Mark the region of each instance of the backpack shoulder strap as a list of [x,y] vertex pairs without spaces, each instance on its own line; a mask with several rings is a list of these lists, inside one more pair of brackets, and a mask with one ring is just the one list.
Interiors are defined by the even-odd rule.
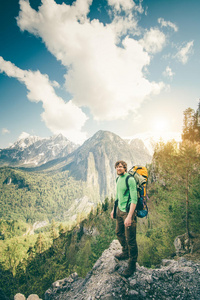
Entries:
[[131,176],[130,173],[126,178],[125,183],[126,181],[126,187],[127,187],[124,193],[124,196],[126,194],[129,189],[129,186],[128,181]]

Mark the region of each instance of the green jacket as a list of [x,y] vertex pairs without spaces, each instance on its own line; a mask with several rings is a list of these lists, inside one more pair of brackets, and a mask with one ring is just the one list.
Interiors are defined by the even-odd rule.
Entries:
[[[126,212],[126,207],[129,196],[130,193],[130,196],[129,203],[133,203],[137,204],[137,188],[135,179],[132,177],[131,176],[128,180],[129,190],[127,190],[126,181],[126,177],[130,175],[128,173],[124,173],[126,174],[119,176],[117,180],[116,191],[116,199],[118,199],[118,206],[121,211]],[[126,190],[126,194],[125,192]]]

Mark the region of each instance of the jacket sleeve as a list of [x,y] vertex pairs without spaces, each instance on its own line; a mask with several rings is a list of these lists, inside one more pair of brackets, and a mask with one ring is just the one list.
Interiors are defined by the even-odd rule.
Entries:
[[128,180],[129,189],[130,193],[130,200],[131,198],[130,203],[138,204],[137,203],[137,188],[135,179],[132,177],[131,176]]

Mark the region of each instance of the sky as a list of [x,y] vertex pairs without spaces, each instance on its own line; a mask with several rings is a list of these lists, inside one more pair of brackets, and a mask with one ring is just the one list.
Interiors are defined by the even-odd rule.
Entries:
[[43,137],[62,134],[73,142],[80,144],[99,130],[108,130],[122,137],[139,136],[147,134],[172,137],[181,132],[183,124],[183,111],[189,107],[197,109],[200,96],[200,20],[199,16],[200,0],[145,0],[141,1],[123,0],[68,0],[7,0],[0,3],[0,148],[7,148],[18,139],[28,134]]

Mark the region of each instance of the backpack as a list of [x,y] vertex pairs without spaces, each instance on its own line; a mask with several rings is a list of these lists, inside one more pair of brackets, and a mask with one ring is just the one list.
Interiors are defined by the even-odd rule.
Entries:
[[[138,217],[142,218],[148,215],[148,208],[147,206],[146,199],[148,199],[147,192],[147,187],[148,173],[146,167],[142,166],[133,166],[128,172],[129,176],[127,176],[126,181],[127,190],[124,192],[125,195],[128,189],[129,190],[128,180],[130,177],[134,177],[137,186],[138,200],[136,208],[137,214]],[[128,204],[130,197],[127,202],[126,210],[128,214],[128,212],[130,207],[130,204]]]
[[[137,216],[141,218],[145,217],[148,213],[148,209],[146,201],[147,198],[148,200],[147,191],[147,187],[148,173],[146,167],[142,166],[133,166],[128,172],[129,176],[126,177],[126,184],[127,188],[123,195],[125,195],[129,189],[128,180],[131,176],[134,177],[135,181],[136,181],[138,198],[137,204],[136,206]],[[114,204],[113,214],[113,218],[116,219],[116,214],[118,203],[118,199],[117,199]],[[128,214],[130,207],[129,201],[130,197],[130,193],[129,196],[126,207],[126,211]],[[119,177],[117,177],[116,179],[116,183],[117,181]]]

